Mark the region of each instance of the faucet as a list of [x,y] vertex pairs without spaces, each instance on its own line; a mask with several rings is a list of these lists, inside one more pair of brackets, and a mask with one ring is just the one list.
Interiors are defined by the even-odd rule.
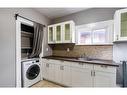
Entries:
[[86,58],[87,57],[85,53],[84,52],[81,56],[80,54],[80,58]]

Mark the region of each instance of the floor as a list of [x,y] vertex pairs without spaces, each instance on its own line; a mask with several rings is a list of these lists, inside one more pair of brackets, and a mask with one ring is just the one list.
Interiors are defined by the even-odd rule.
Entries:
[[[33,85],[31,88],[41,88],[45,87],[56,88],[56,87],[59,88],[63,88],[63,87],[59,85],[52,82],[50,82],[46,80],[43,80]],[[120,87],[118,84],[116,87]]]
[[56,88],[61,87],[63,86],[61,86],[56,84],[45,80],[43,80],[33,85],[32,88],[39,87],[58,87]]

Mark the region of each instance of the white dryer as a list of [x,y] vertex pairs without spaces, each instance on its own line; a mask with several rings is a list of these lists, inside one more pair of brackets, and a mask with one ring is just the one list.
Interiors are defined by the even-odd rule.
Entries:
[[41,76],[40,72],[41,72],[40,66],[39,59],[32,59],[30,60],[31,59],[23,61],[22,62],[22,86],[25,87],[29,87],[38,82],[41,80]]

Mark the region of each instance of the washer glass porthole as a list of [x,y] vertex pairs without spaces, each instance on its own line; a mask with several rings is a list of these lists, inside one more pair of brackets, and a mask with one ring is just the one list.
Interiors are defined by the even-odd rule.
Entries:
[[31,66],[30,66],[26,73],[26,77],[30,80],[33,80],[34,79],[39,75],[40,71],[40,67],[36,64]]

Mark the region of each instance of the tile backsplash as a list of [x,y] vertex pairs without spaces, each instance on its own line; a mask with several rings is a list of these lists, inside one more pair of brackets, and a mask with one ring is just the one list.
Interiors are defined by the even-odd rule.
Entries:
[[[101,59],[112,60],[113,56],[113,46],[111,45],[104,45],[106,46],[102,45],[97,45],[93,46],[87,45],[89,46],[81,45],[74,45],[70,44],[72,45],[68,44],[61,45],[63,44],[59,45],[56,45],[52,46],[53,52],[53,56],[59,56],[74,57],[79,57],[80,55],[85,53],[88,57]],[[69,47],[69,52],[68,50]]]

